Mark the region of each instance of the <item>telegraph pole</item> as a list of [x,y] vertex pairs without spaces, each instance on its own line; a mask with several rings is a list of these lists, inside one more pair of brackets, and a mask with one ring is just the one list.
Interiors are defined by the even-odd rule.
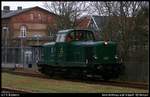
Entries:
[[5,66],[7,62],[7,48],[8,44],[7,46],[8,33],[8,28],[6,27],[4,27],[3,30],[5,34],[4,33],[5,37]]
[[21,36],[21,62],[23,65],[24,68],[23,59],[23,41]]
[[23,40],[25,37],[26,36],[22,36],[20,37],[21,41],[21,62],[23,66],[24,69],[24,49],[23,46],[24,48],[23,44]]
[[[40,35],[36,35],[37,41],[37,46],[41,45],[39,43],[39,41]],[[37,47],[37,61],[39,61],[39,47]]]

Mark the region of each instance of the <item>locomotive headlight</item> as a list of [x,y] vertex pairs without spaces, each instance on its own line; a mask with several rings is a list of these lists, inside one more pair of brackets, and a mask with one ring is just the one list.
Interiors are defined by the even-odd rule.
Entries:
[[88,59],[86,59],[86,64],[88,64]]
[[105,45],[109,44],[107,43],[109,42],[104,42]]
[[98,59],[98,58],[95,54],[94,57],[93,55],[94,59]]
[[118,59],[118,57],[119,56],[115,55],[115,59]]

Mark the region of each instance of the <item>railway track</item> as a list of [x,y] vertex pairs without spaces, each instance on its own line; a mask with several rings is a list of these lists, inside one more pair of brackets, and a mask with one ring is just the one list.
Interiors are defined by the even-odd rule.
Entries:
[[106,82],[102,81],[100,83],[104,85],[108,85],[117,86],[124,87],[135,88],[147,90],[149,87],[148,86],[150,85],[143,83],[138,83],[130,82],[126,82],[112,81],[104,81]]
[[1,93],[34,93],[32,91],[22,90],[23,89],[18,89],[7,87],[2,87],[1,89]]
[[[92,78],[78,79],[72,78],[74,79],[70,78],[72,79],[67,79],[60,77],[53,77],[53,79],[60,80],[68,80],[74,82],[82,82],[92,84],[96,84],[107,85],[116,86],[123,87],[132,88],[143,89],[147,90],[149,88],[149,84],[145,83],[130,82],[112,81],[106,81]],[[4,72],[10,73],[12,74],[25,76],[36,77],[49,79],[50,77],[44,75],[38,72],[33,72],[35,71],[31,72],[26,72],[25,70],[23,71],[19,70],[21,71],[5,70],[1,70]]]
[[38,72],[33,71],[29,70],[31,71],[27,70],[27,71],[24,69],[19,69],[15,70],[9,69],[2,69],[2,72],[11,73],[12,74],[26,76],[36,77],[43,78],[49,78],[49,77],[42,74]]

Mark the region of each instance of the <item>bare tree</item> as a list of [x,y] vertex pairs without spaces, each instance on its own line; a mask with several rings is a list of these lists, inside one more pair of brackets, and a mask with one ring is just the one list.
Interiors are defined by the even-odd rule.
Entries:
[[[149,29],[149,2],[143,1],[116,1],[114,2],[92,2],[92,7],[95,11],[96,14],[100,16],[108,16],[108,23],[106,23],[104,27],[105,29],[101,32],[104,36],[108,35],[107,36],[114,41],[118,42],[118,52],[123,62],[126,66],[126,73],[129,79],[139,80],[147,79],[149,69],[148,71],[147,69],[149,65],[148,62],[148,43],[149,37],[148,39]],[[131,74],[135,73],[134,74],[134,75]]]
[[106,15],[106,11],[104,5],[105,7],[105,2],[92,2],[90,3],[94,13],[97,15],[101,16],[105,16]]
[[108,16],[108,19],[107,17],[108,22],[104,24],[106,25],[104,27],[105,29],[101,32],[104,36],[108,36],[110,40],[114,40],[114,39],[118,41],[120,45],[121,56],[123,57],[123,60],[127,60],[128,56],[127,57],[129,49],[130,48],[132,44],[130,44],[134,36],[137,34],[135,29],[136,25],[135,23],[136,17],[139,11],[146,3],[147,2],[129,1],[118,1],[112,2],[114,1],[109,1],[107,2],[93,2],[91,3],[92,7],[96,13],[97,15],[102,16]]
[[50,11],[58,15],[59,15],[56,20],[59,29],[63,29],[74,28],[78,25],[76,23],[77,19],[85,14],[87,14],[85,15],[89,14],[90,10],[88,9],[90,8],[88,2],[68,2],[59,1],[55,2],[46,2],[44,3],[44,7],[48,9]]

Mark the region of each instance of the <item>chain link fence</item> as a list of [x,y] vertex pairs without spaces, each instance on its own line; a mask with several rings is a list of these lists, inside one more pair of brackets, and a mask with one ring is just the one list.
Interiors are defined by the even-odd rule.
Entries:
[[25,68],[30,68],[28,67],[32,68],[30,67],[36,68],[37,66],[36,67],[36,62],[41,59],[41,48],[37,46],[35,47],[22,47],[24,48],[18,47],[1,47],[1,56],[2,64],[2,68],[5,67],[13,68],[14,67],[18,65],[19,66]]

